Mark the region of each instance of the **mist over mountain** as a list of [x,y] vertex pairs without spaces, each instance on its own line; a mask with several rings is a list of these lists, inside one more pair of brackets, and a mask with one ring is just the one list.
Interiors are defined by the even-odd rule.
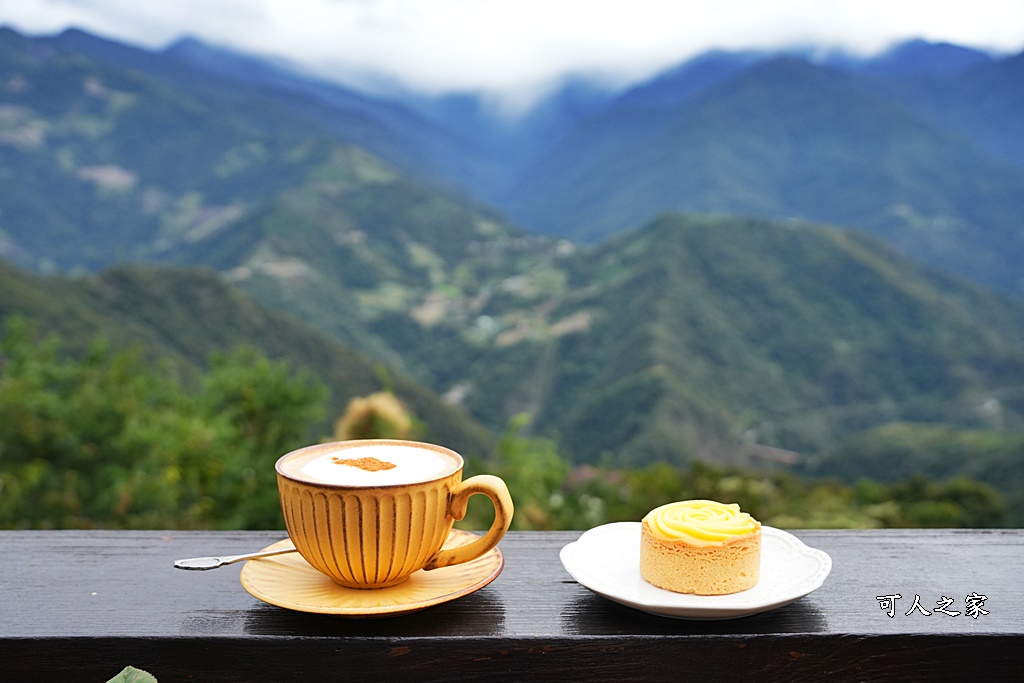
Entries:
[[975,67],[993,63],[995,59],[987,53],[967,47],[946,43],[931,43],[919,39],[900,44],[881,54],[858,62],[854,60],[843,65],[858,71],[882,77],[930,75],[950,75],[959,73]]

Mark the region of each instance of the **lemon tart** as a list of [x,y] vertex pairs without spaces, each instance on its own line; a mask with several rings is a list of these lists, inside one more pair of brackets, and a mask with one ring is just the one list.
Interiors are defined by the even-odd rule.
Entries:
[[761,550],[761,524],[747,513],[741,512],[738,504],[725,504],[708,500],[690,500],[666,504],[653,510],[644,517],[641,526],[640,572],[644,580],[660,588],[680,593],[703,595],[720,595],[740,592],[754,586],[759,581]]

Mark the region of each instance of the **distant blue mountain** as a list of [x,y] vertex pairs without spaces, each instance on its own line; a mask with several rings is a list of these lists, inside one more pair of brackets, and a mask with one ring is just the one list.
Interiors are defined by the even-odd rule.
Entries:
[[[875,233],[917,259],[1003,289],[1024,293],[1024,201],[1024,55],[995,59],[976,51],[916,42],[871,60],[766,55],[705,55],[627,91],[577,126],[515,181],[499,204],[518,222],[535,230],[592,242],[627,229],[667,209],[808,219],[848,225]],[[930,67],[925,55],[937,56]]]

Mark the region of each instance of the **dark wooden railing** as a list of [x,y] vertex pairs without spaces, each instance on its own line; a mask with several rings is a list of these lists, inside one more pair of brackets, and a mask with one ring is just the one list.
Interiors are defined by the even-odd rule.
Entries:
[[[649,615],[604,599],[573,581],[560,564],[559,550],[580,532],[513,532],[500,543],[506,564],[499,578],[475,593],[411,614],[389,618],[357,619],[302,613],[268,605],[250,596],[239,583],[240,563],[204,573],[173,569],[173,559],[256,551],[284,537],[283,531],[226,532],[0,531],[0,681],[107,681],[128,665],[151,672],[159,681],[426,680],[741,681],[995,681],[1024,679],[1024,530],[893,530],[889,531],[797,531],[794,535],[832,555],[833,570],[821,588],[789,605],[762,614],[724,621],[685,621]],[[967,615],[965,600],[969,595],[986,596],[981,610]],[[943,597],[954,599],[945,611],[937,611]],[[878,596],[898,595],[892,606]],[[915,595],[924,609],[913,608]]]

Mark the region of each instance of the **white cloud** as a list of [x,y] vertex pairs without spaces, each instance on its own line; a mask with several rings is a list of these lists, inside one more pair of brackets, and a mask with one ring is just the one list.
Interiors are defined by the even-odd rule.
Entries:
[[373,77],[390,78],[422,91],[479,90],[508,95],[536,94],[566,72],[590,73],[621,83],[641,78],[708,48],[780,47],[797,43],[836,46],[864,53],[877,51],[897,40],[918,37],[1010,51],[1024,47],[1024,4],[1018,0],[976,0],[971,3],[937,3],[931,0],[511,0],[178,0],[171,2],[128,0],[0,0],[0,21],[29,32],[53,32],[73,25],[116,39],[158,48],[183,35],[194,35],[212,43],[261,54],[286,57],[328,76],[367,83]]

